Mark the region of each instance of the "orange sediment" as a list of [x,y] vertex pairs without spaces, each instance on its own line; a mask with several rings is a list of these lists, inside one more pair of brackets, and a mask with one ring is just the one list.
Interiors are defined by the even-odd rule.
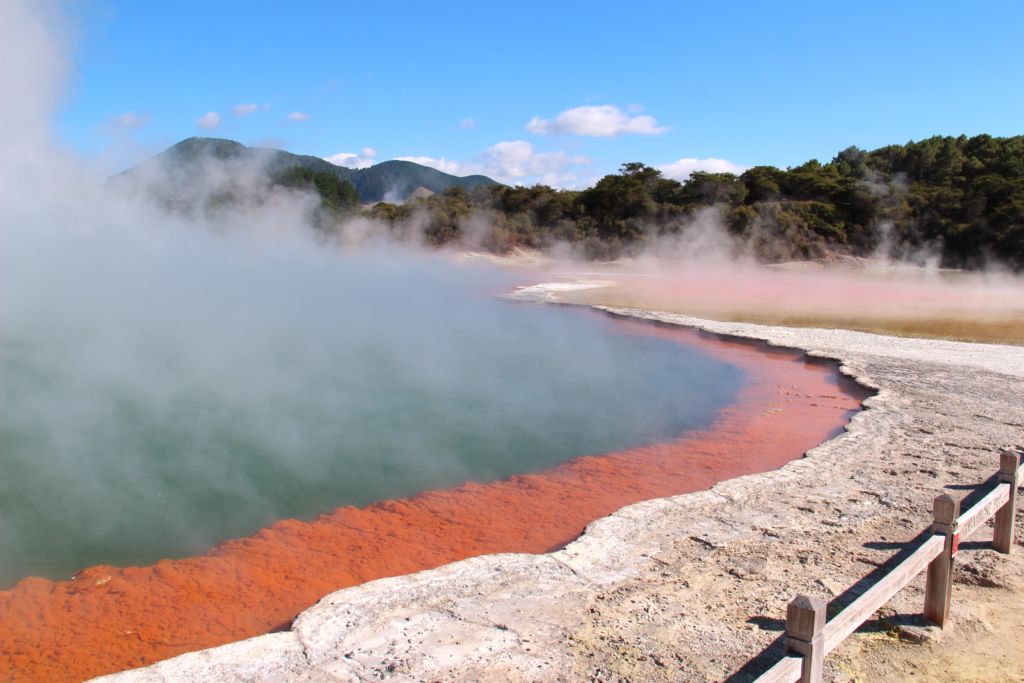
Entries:
[[704,338],[695,331],[621,320],[623,331],[661,336],[699,349],[743,368],[749,376],[736,403],[721,411],[710,428],[685,434],[675,441],[604,455],[579,457],[543,472],[379,502],[362,509],[341,508],[308,523],[285,519],[247,538],[229,541],[198,557],[161,561],[149,567],[90,567],[68,582],[29,578],[0,593],[0,679],[20,681],[77,680],[147,664],[182,653],[242,639],[286,627],[297,614],[331,591],[379,578],[404,574],[483,554],[501,552],[546,552],[571,542],[589,522],[637,501],[705,489],[727,478],[778,468],[836,433],[867,394],[837,373],[834,365],[807,361],[802,354],[739,341]]

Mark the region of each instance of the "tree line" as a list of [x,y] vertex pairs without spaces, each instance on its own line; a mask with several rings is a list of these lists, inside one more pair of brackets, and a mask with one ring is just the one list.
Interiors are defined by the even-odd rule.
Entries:
[[765,261],[820,258],[835,254],[913,258],[916,254],[932,254],[946,267],[977,268],[996,261],[1024,270],[1024,136],[1005,137],[979,136],[937,137],[868,151],[849,146],[824,165],[815,159],[793,168],[755,166],[740,174],[695,172],[683,181],[665,178],[659,170],[641,163],[627,163],[586,190],[561,190],[543,185],[458,188],[400,204],[380,203],[361,209],[352,184],[307,171],[289,176],[289,185],[315,187],[331,217],[361,212],[401,230],[416,214],[422,218],[424,240],[436,246],[464,243],[471,218],[485,221],[488,227],[479,246],[499,253],[518,248],[546,249],[558,243],[569,243],[590,259],[607,259],[635,253],[648,238],[683,233],[699,211],[713,210],[734,241]]

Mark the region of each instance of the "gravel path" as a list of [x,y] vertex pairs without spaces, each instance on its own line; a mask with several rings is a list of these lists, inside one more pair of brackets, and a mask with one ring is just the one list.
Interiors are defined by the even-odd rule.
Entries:
[[[856,332],[722,323],[632,309],[607,309],[613,313],[702,328],[717,333],[755,338],[841,360],[843,371],[879,391],[841,435],[777,471],[722,482],[709,491],[636,504],[591,524],[583,536],[561,551],[545,555],[501,555],[476,558],[418,574],[377,581],[329,595],[298,617],[291,630],[171,659],[151,667],[103,678],[107,681],[216,680],[228,681],[471,680],[615,680],[656,681],[750,680],[778,659],[786,603],[800,591],[842,604],[857,596],[848,590],[928,525],[932,498],[945,489],[960,496],[995,473],[999,446],[1024,443],[1024,347],[895,338]],[[924,641],[921,652],[934,645],[935,630],[911,626],[924,598],[921,577],[825,661],[829,680],[874,679],[888,664],[916,667],[878,639]],[[965,591],[1020,589],[1020,564],[974,543],[958,556],[958,583]],[[961,604],[955,587],[953,613],[958,625],[991,622]],[[1024,536],[1024,515],[1018,515],[1018,544]],[[530,296],[544,300],[549,295],[534,287]]]

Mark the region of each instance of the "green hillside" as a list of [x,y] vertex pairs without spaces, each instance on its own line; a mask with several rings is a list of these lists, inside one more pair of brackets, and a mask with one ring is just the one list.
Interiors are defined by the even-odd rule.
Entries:
[[[480,175],[461,178],[407,161],[387,161],[359,171],[335,166],[322,159],[263,148],[250,148],[229,140],[192,138],[179,143],[122,176],[137,178],[174,208],[210,207],[248,201],[259,203],[268,184],[316,190],[321,200],[314,224],[328,232],[359,210],[358,204],[377,203],[363,214],[383,222],[400,238],[416,214],[419,235],[431,246],[465,245],[503,252],[519,247],[542,249],[566,242],[587,258],[604,259],[633,254],[650,246],[652,239],[683,235],[696,222],[709,220],[721,227],[737,253],[748,253],[763,261],[828,258],[840,255],[888,257],[912,262],[932,261],[948,267],[977,268],[996,263],[1024,271],[1024,137],[940,136],[867,151],[851,146],[824,164],[814,159],[793,168],[753,167],[740,174],[695,172],[683,182],[671,179],[643,163],[629,163],[585,190],[561,190],[541,185],[507,187]],[[419,186],[435,193],[427,197],[412,197]],[[246,182],[247,174],[257,174],[264,183]]]
[[318,157],[294,154],[281,150],[269,148],[249,147],[235,141],[225,139],[193,137],[179,142],[149,160],[121,175],[126,177],[157,178],[167,181],[169,192],[184,192],[199,178],[207,177],[206,173],[197,172],[221,165],[226,172],[236,174],[242,170],[260,170],[274,181],[290,169],[298,168],[329,175],[352,184],[358,195],[360,202],[366,204],[385,200],[404,201],[420,186],[438,194],[452,188],[470,189],[497,183],[489,178],[479,175],[460,177],[408,161],[385,161],[364,169],[350,169],[334,165]]
[[[737,252],[748,253],[763,261],[827,258],[837,255],[876,256],[912,262],[932,261],[946,267],[977,268],[997,264],[1024,271],[1024,136],[1005,137],[979,136],[940,136],[869,151],[850,146],[825,163],[813,160],[789,169],[758,166],[739,174],[696,172],[683,182],[663,177],[658,170],[641,163],[629,163],[581,192],[542,187],[488,186],[469,191],[453,190],[414,203],[429,212],[424,234],[436,245],[462,240],[466,217],[486,215],[489,232],[484,246],[498,252],[520,247],[543,249],[557,242],[574,244],[586,257],[602,259],[632,254],[651,245],[654,237],[669,240],[708,218],[722,227]],[[387,220],[401,219],[414,207],[379,204],[372,214]]]

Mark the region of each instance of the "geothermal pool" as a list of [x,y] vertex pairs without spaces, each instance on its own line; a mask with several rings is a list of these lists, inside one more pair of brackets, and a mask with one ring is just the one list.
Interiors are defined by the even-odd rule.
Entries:
[[118,289],[105,282],[102,257],[62,265],[62,276],[81,284],[69,308],[66,295],[19,297],[16,276],[0,292],[5,324],[0,333],[0,455],[6,470],[0,485],[0,567],[10,588],[0,591],[0,678],[7,680],[79,680],[286,627],[296,614],[333,590],[493,552],[546,552],[572,541],[589,522],[633,502],[706,488],[726,478],[778,467],[839,431],[866,395],[828,363],[807,361],[803,354],[617,318],[581,309],[497,301],[491,294],[508,290],[508,275],[390,254],[348,260],[302,252],[302,257],[219,258],[189,263],[191,277],[169,286],[162,276],[140,278],[150,286]]
[[[310,350],[298,332],[282,336],[276,353],[233,359],[224,353],[213,375],[189,367],[177,378],[164,369],[197,362],[181,349],[153,345],[135,352],[132,378],[111,367],[84,366],[75,339],[27,339],[0,344],[0,458],[5,474],[0,480],[0,581],[7,584],[30,575],[67,580],[76,570],[95,564],[134,565],[201,552],[221,541],[250,534],[280,518],[308,519],[342,506],[357,506],[470,482],[485,482],[549,467],[575,456],[616,451],[673,438],[684,431],[708,426],[718,410],[735,399],[744,371],[705,353],[652,337],[625,333],[594,313],[455,296],[445,318],[451,335],[409,327],[401,340],[374,337],[373,321],[351,321],[364,329],[350,332],[345,309],[321,313],[339,319],[303,332],[322,336]],[[473,330],[473,319],[485,312],[494,316],[488,331]]]

